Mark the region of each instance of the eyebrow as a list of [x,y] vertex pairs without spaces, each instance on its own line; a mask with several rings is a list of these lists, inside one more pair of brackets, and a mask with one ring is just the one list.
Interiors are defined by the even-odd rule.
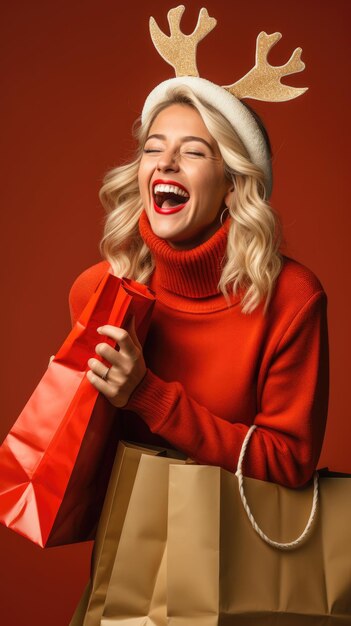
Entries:
[[[181,138],[181,142],[183,143],[187,142],[196,141],[200,142],[207,146],[214,155],[214,151],[213,148],[209,142],[202,138],[197,136],[186,136]],[[166,140],[166,136],[162,134],[153,134],[148,136],[145,142],[149,140],[149,139],[156,138],[162,140]]]

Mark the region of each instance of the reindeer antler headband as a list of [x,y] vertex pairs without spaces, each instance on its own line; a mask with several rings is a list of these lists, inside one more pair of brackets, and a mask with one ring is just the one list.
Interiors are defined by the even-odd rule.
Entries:
[[278,32],[268,35],[263,31],[258,35],[256,45],[256,62],[254,67],[242,78],[232,85],[220,86],[200,77],[196,65],[196,45],[216,26],[217,20],[209,16],[205,8],[201,9],[196,27],[192,34],[186,35],[181,32],[179,23],[186,7],[182,5],[170,10],[167,16],[170,29],[170,37],[162,32],[153,17],[150,18],[150,31],[152,40],[156,48],[165,61],[175,68],[176,78],[169,79],[156,86],[147,97],[142,112],[142,122],[157,104],[165,99],[170,88],[183,85],[189,86],[197,96],[202,98],[219,110],[231,124],[245,146],[253,163],[263,170],[265,176],[267,195],[270,195],[272,183],[271,163],[267,144],[256,121],[247,108],[239,100],[246,98],[275,102],[286,101],[302,95],[308,88],[297,88],[280,83],[281,78],[290,74],[302,71],[306,67],[301,58],[301,47],[295,50],[285,65],[274,67],[267,62],[268,51],[280,40],[282,35]]

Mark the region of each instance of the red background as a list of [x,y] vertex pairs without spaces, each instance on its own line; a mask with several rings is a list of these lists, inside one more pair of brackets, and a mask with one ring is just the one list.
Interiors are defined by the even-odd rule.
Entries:
[[[148,92],[156,83],[173,75],[171,68],[156,54],[148,34],[148,17],[153,14],[162,28],[167,28],[166,13],[175,3],[156,1],[138,5],[116,0],[38,0],[30,2],[15,0],[3,4],[1,32],[2,118],[1,184],[2,202],[1,218],[2,258],[1,339],[2,355],[0,439],[6,435],[70,327],[67,302],[69,288],[76,275],[99,259],[98,246],[104,215],[97,196],[104,171],[131,158],[133,146],[129,132]],[[272,64],[284,64],[296,46],[302,46],[306,71],[285,81],[297,86],[310,86],[306,95],[287,103],[253,103],[268,127],[274,150],[275,185],[272,202],[282,216],[287,242],[285,252],[311,268],[318,275],[328,295],[331,362],[331,393],[329,421],[320,464],[351,472],[350,441],[351,426],[348,398],[349,303],[350,240],[349,193],[350,84],[349,77],[350,39],[348,35],[351,10],[348,0],[283,2],[275,0],[229,3],[224,0],[207,0],[208,13],[216,17],[219,25],[198,48],[199,74],[222,85],[236,81],[253,65],[255,39],[260,30],[283,32],[283,38],[270,54]],[[91,543],[44,551],[0,526],[2,577],[0,592],[0,622],[6,626],[66,626],[88,576]],[[189,2],[182,23],[185,32],[192,31],[202,2]]]

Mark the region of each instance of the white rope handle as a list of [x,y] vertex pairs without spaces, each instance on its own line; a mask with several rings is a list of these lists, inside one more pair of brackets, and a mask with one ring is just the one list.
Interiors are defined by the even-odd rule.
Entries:
[[250,428],[243,442],[238,461],[237,471],[236,472],[241,500],[249,520],[253,528],[266,543],[276,548],[287,550],[297,547],[306,537],[310,530],[317,512],[318,496],[318,472],[314,471],[314,480],[312,505],[310,515],[305,528],[298,538],[290,542],[282,543],[270,539],[260,528],[254,518],[249,506],[244,492],[242,468],[242,465],[246,449],[252,434],[256,427],[254,424]]

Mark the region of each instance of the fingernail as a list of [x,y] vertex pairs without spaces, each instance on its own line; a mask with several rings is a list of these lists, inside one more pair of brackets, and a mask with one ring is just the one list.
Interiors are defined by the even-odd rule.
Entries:
[[103,328],[99,327],[98,326],[97,331],[99,334],[102,334],[102,329]]

